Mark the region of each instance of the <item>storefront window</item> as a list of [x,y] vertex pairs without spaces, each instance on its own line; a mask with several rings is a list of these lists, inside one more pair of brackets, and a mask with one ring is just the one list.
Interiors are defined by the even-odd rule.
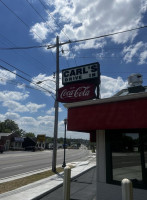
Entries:
[[107,131],[106,134],[106,138],[107,138],[106,142],[107,150],[106,148],[107,156],[107,178],[108,182],[121,183],[122,179],[126,178],[130,179],[133,183],[134,185],[139,186],[146,185],[147,181],[147,134],[143,132],[123,131],[118,131],[114,130],[116,131]]

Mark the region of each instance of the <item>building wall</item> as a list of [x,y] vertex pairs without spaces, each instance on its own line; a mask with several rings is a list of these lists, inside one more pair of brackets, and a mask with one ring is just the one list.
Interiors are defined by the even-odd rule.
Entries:
[[69,131],[77,131],[88,132],[96,130],[113,129],[132,129],[147,128],[147,121],[146,123],[147,115],[147,98],[145,99],[136,99],[123,101],[104,103],[92,105],[90,105],[78,107],[69,108],[68,111],[68,122],[67,127]]
[[[97,184],[96,189],[97,193],[96,196],[96,200],[122,200],[121,193],[121,186],[119,186],[111,184],[107,184],[106,181],[106,162],[105,143],[105,131],[103,130],[97,130],[96,133],[96,145],[97,169],[96,173],[97,179]],[[134,199],[132,200],[143,200],[147,199],[147,190],[139,189],[133,189]]]

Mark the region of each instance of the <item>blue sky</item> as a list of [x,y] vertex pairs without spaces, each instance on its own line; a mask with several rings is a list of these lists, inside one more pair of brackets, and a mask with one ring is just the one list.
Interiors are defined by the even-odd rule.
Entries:
[[[90,1],[86,0],[83,1],[75,0],[3,0],[0,3],[0,23],[1,27],[0,34],[0,65],[12,71],[13,73],[7,71],[0,67],[0,122],[8,118],[14,120],[23,130],[37,134],[45,134],[48,136],[53,136],[54,115],[54,100],[51,95],[40,88],[15,75],[15,74],[23,76],[24,78],[34,82],[46,80],[40,86],[45,89],[55,93],[55,79],[53,75],[56,70],[56,55],[55,48],[49,50],[46,48],[38,48],[23,50],[5,50],[1,48],[34,46],[55,44],[57,34],[61,43],[69,40],[76,40],[94,37],[147,25],[147,0],[94,0]],[[127,87],[127,77],[133,73],[141,73],[143,76],[143,85],[147,85],[147,72],[146,68],[147,64],[147,28],[137,30],[109,37],[82,42],[70,45],[68,44],[61,47],[60,49],[60,70],[96,62],[100,62],[101,80],[101,98],[106,98],[111,96],[120,90]],[[59,122],[59,137],[63,137],[64,131],[63,119],[67,117],[67,112],[63,105],[60,103]],[[77,138],[89,138],[89,134],[68,132],[68,137]],[[60,86],[62,86],[61,79],[60,80]],[[61,51],[63,48],[64,54]]]

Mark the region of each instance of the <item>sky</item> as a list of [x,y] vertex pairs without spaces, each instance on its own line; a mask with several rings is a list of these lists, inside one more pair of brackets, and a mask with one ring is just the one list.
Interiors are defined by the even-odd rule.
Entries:
[[[57,36],[59,36],[59,42],[66,42],[90,38],[141,27],[147,25],[147,0],[91,0],[93,1],[85,0],[82,1],[76,0],[0,0],[0,100],[0,121],[7,119],[13,120],[18,124],[20,128],[27,132],[32,132],[36,134],[44,134],[53,138],[54,124],[54,105],[56,61],[56,48],[47,49],[46,45],[55,45]],[[62,78],[61,70],[88,64],[90,63],[99,62],[100,66],[101,77],[100,94],[101,98],[107,98],[112,96],[128,86],[127,81],[128,76],[133,73],[141,73],[143,76],[143,85],[147,85],[147,28],[140,29],[107,37],[80,42],[68,44],[60,46],[60,55],[59,59],[60,75],[60,87],[62,87]],[[63,120],[67,117],[67,111],[60,102],[59,107],[59,116],[58,137],[64,137],[64,124]],[[89,134],[73,132],[67,131],[67,138],[78,138],[89,139]],[[17,47],[35,47],[30,49],[14,49]],[[37,81],[44,81],[37,86]]]

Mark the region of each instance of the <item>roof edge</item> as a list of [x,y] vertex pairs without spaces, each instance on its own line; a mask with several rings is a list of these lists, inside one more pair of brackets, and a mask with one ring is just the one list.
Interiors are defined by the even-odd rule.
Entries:
[[131,94],[124,96],[114,96],[110,98],[98,99],[91,100],[85,101],[76,102],[72,103],[68,103],[64,104],[64,107],[68,109],[69,108],[80,107],[89,105],[93,105],[107,103],[122,101],[131,100],[145,98],[147,98],[147,92],[141,92],[139,93]]

